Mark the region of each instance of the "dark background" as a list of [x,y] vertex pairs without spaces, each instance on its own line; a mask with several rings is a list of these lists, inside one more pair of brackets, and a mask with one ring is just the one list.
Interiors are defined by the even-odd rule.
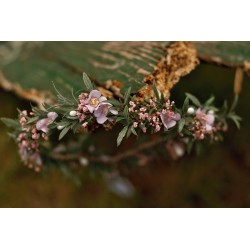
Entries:
[[[0,207],[250,207],[250,177],[249,132],[250,124],[249,107],[250,79],[245,75],[243,88],[237,109],[238,114],[243,118],[242,127],[240,131],[231,124],[223,142],[205,148],[198,157],[193,153],[174,162],[172,161],[159,160],[148,166],[139,166],[126,172],[126,176],[134,186],[136,190],[134,196],[127,198],[122,197],[111,192],[107,187],[105,180],[99,175],[92,175],[87,167],[83,172],[83,183],[81,187],[76,186],[74,182],[65,178],[61,172],[54,170],[45,175],[36,173],[21,165],[17,152],[17,147],[7,136],[8,129],[0,122]],[[203,101],[214,94],[218,105],[222,105],[224,98],[232,102],[233,92],[234,70],[213,65],[201,64],[189,75],[183,78],[174,88],[172,92],[172,100],[176,101],[177,106],[183,102],[185,92],[189,92],[197,96]],[[28,107],[29,103],[17,97],[0,89],[0,117],[17,117],[16,108]]]

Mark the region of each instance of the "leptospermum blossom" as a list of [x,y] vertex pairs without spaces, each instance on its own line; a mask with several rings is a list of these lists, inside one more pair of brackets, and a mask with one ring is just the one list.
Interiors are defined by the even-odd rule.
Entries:
[[92,90],[89,94],[88,98],[85,100],[84,100],[82,104],[86,105],[86,106],[88,109],[90,113],[92,113],[98,109],[99,105],[103,102],[107,100],[107,98],[103,96],[102,95],[100,91],[96,90]]
[[175,113],[172,111],[166,110],[162,110],[162,112],[160,114],[161,120],[165,128],[165,130],[171,129],[170,128],[175,126],[178,120],[180,120],[181,117],[179,113]]
[[107,117],[107,116],[109,112],[114,115],[117,115],[118,113],[118,111],[114,109],[110,103],[106,103],[102,102],[103,103],[99,104],[98,108],[95,110],[94,115],[96,118],[97,123],[102,124],[108,120],[113,120]]
[[199,107],[199,109],[197,109],[196,113],[196,117],[201,120],[205,123],[205,128],[207,133],[208,132],[212,131],[213,126],[215,119],[215,117],[213,113],[211,112],[207,114],[206,113],[203,109],[202,111]]
[[39,130],[44,131],[42,132],[47,133],[49,129],[48,126],[54,122],[54,121],[58,116],[59,115],[55,112],[50,112],[47,114],[47,118],[42,119],[38,121],[37,121],[36,125],[36,129]]

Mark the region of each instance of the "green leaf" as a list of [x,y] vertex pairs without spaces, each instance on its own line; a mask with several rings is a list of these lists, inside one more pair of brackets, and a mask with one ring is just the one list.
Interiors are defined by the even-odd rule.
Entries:
[[189,99],[190,98],[186,97],[183,104],[182,110],[185,114],[186,113],[189,107]]
[[238,95],[235,95],[232,105],[229,112],[235,111],[233,110],[236,108],[238,101]]
[[15,141],[16,141],[17,137],[18,136],[14,133],[9,133],[8,131],[7,135],[12,139]]
[[160,98],[159,91],[157,89],[155,81],[154,80],[153,86],[153,90],[156,98],[158,102],[160,102]]
[[188,141],[187,148],[187,153],[190,154],[192,150],[194,144],[191,140],[189,143]]
[[179,120],[178,125],[178,130],[179,134],[183,129],[185,124],[185,118],[183,118]]
[[125,120],[127,118],[123,117],[117,117],[116,120],[116,122],[118,122],[122,120]]
[[65,127],[60,133],[59,136],[59,140],[61,140],[67,133],[70,129],[70,126],[67,126],[69,127]]
[[209,106],[208,107],[214,102],[215,97],[213,96],[212,96],[205,102],[205,106]]
[[129,137],[131,134],[133,125],[132,125],[128,128],[126,138],[130,138]]
[[242,120],[241,117],[240,117],[237,115],[231,113],[231,114],[228,115],[228,119],[229,117],[235,124],[238,129],[240,129],[240,121]]
[[89,78],[85,72],[83,73],[83,77],[84,89],[85,89],[89,92],[93,90],[94,88],[94,86]]
[[201,105],[199,101],[196,97],[189,93],[185,93],[186,95],[193,103],[194,104],[198,107],[202,106]]
[[123,114],[127,121],[128,121],[129,117],[129,115],[128,106],[125,106],[123,113]]
[[109,99],[104,102],[112,104],[114,107],[120,107],[121,106],[121,102],[117,101],[119,100],[113,99]]
[[128,128],[128,126],[125,126],[120,132],[117,139],[117,145],[118,147],[121,143],[127,132]]
[[0,118],[1,121],[7,126],[12,128],[16,128],[20,127],[20,123],[16,120],[8,118]]
[[31,124],[39,120],[39,117],[37,116],[30,118],[27,123],[27,125]]
[[61,120],[60,122],[56,122],[56,125],[59,126],[65,126],[65,127],[69,125],[70,125],[71,121],[67,120]]
[[131,127],[131,131],[134,135],[138,136],[138,135],[134,127],[133,128],[133,124]]
[[182,130],[184,134],[191,136],[193,136],[193,134],[188,130],[184,128]]
[[130,86],[126,92],[125,91],[124,100],[124,104],[127,105],[128,103],[131,92],[131,88]]

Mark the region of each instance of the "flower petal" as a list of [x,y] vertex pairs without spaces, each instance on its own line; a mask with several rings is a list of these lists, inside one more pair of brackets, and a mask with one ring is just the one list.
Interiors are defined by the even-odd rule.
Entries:
[[113,106],[112,105],[108,103],[100,103],[96,109],[94,113],[95,117],[100,117],[98,116],[105,115],[105,117],[108,113],[109,107]]
[[36,129],[39,130],[40,130],[46,133],[47,131],[48,133],[48,129],[47,125],[48,127],[50,120],[49,118],[43,118],[45,119],[40,119],[42,120],[37,121],[36,125]]
[[53,121],[58,117],[58,114],[55,112],[49,112],[47,115],[47,117],[51,119],[53,123]]
[[212,130],[212,126],[208,124],[206,124],[206,131],[209,132]]
[[105,115],[100,115],[102,116],[97,117],[97,123],[102,124],[108,119]]
[[92,90],[89,95],[90,98],[100,98],[101,96],[101,92],[97,90]]
[[109,110],[112,114],[117,115],[118,113],[118,111],[116,109],[110,108],[110,110]]
[[99,102],[103,102],[107,100],[107,98],[103,96],[102,95],[99,99]]
[[165,128],[168,129],[176,125],[176,121],[172,118],[166,113],[166,114],[161,113],[160,118],[161,116],[162,123],[163,123]]
[[173,118],[175,121],[181,120],[180,119],[181,117],[179,113],[176,113]]
[[[168,128],[174,127],[176,125],[176,121],[174,120],[169,120],[166,124]],[[164,123],[164,125],[165,125],[165,124]]]
[[95,109],[94,107],[90,105],[86,105],[86,106],[91,114],[92,113],[93,113]]
[[213,125],[215,119],[214,115],[210,114],[207,114],[206,116],[207,120],[207,124],[212,125]]

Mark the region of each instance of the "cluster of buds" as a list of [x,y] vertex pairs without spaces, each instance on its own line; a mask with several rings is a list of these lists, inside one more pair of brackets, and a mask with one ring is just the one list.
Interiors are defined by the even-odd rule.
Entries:
[[48,126],[53,123],[58,116],[58,114],[54,112],[48,112],[47,117],[39,120],[34,124],[28,125],[27,123],[29,118],[31,118],[35,115],[31,111],[28,118],[28,112],[25,110],[21,112],[19,121],[20,123],[22,132],[19,134],[17,139],[18,143],[19,153],[20,157],[25,164],[26,165],[31,168],[34,168],[35,171],[40,171],[42,164],[42,160],[40,155],[39,144],[40,139],[46,140],[45,141],[49,139],[46,133],[49,131]]
[[147,129],[151,127],[151,132],[154,133],[159,132],[163,127],[165,131],[175,126],[177,122],[181,117],[180,114],[175,112],[174,109],[174,102],[170,102],[169,100],[166,102],[164,107],[160,110],[157,109],[157,104],[153,99],[149,99],[149,101],[144,103],[142,103],[135,101],[130,101],[129,104],[129,109],[130,117],[135,121],[133,124],[134,128],[140,127],[143,132],[146,133]]
[[[28,114],[26,110],[25,110],[21,112],[19,121],[21,126],[22,131],[18,136],[17,140],[18,142],[19,154],[21,159],[24,163],[26,165],[31,168],[34,168],[35,171],[40,171],[41,166],[42,164],[42,160],[40,154],[39,147],[39,143],[38,141],[41,135],[41,133],[37,130],[35,125],[31,126],[27,126],[28,116]],[[32,111],[29,115],[33,115]]]
[[192,123],[191,131],[195,140],[203,140],[208,136],[211,140],[212,141],[217,141],[218,137],[216,136],[216,132],[221,131],[222,127],[220,123],[216,123],[215,121],[215,117],[214,112],[213,110],[206,111],[199,108],[195,111],[194,108],[190,107],[187,112],[191,115],[193,114],[194,116]]

